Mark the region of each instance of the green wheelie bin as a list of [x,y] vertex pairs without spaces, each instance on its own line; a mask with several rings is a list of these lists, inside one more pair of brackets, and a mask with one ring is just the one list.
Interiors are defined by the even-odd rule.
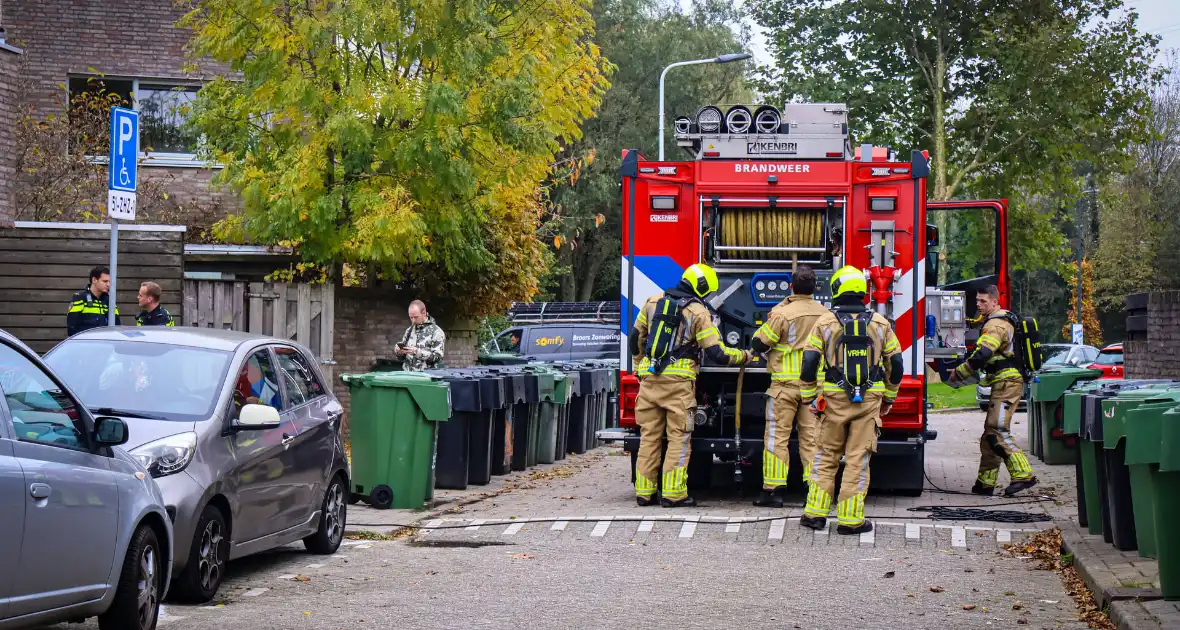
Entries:
[[1100,453],[1101,445],[1086,440],[1083,428],[1083,402],[1085,395],[1100,386],[1101,382],[1096,380],[1077,381],[1072,388],[1062,395],[1062,429],[1064,434],[1075,439],[1078,447],[1078,456],[1075,461],[1075,473],[1078,498],[1078,512],[1079,524],[1088,528],[1088,532],[1093,535],[1103,535],[1100,494],[1097,478],[1096,459]]
[[349,386],[351,398],[351,445],[352,461],[351,498],[364,500],[377,509],[400,508],[417,509],[433,497],[435,449],[437,438],[437,423],[447,421],[451,415],[450,387],[439,378],[420,373],[395,371],[341,375],[341,379]]
[[1082,368],[1064,367],[1038,372],[1030,384],[1029,407],[1030,432],[1035,430],[1040,447],[1038,455],[1043,462],[1050,465],[1071,464],[1077,461],[1077,450],[1076,439],[1072,444],[1066,438],[1063,425],[1063,394],[1079,381],[1096,379],[1102,375],[1101,371]]
[[1167,392],[1160,397],[1147,400],[1138,407],[1127,412],[1124,427],[1126,446],[1125,462],[1130,472],[1132,499],[1140,556],[1157,557],[1157,542],[1159,534],[1155,527],[1154,469],[1158,470],[1160,455],[1160,426],[1164,413],[1180,405],[1180,392]]
[[1153,467],[1154,517],[1157,536],[1157,556],[1161,591],[1166,600],[1180,600],[1180,535],[1176,535],[1176,523],[1180,521],[1180,478],[1180,407],[1163,413],[1160,424],[1159,447],[1159,467]]
[[565,373],[555,368],[553,364],[531,363],[524,366],[526,370],[533,371],[537,377],[538,397],[539,402],[538,421],[535,442],[530,442],[530,449],[535,449],[534,463],[551,464],[556,458],[559,416],[568,392]]
[[1120,550],[1138,549],[1140,544],[1133,502],[1133,491],[1130,470],[1126,463],[1125,425],[1127,412],[1138,407],[1148,400],[1167,395],[1167,387],[1124,388],[1113,396],[1101,400],[1100,412],[1101,432],[1103,447],[1105,487],[1105,501],[1111,527],[1112,543]]

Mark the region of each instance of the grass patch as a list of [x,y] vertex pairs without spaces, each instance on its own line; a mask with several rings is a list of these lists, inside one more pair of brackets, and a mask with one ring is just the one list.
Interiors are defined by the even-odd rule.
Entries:
[[966,386],[956,389],[949,386],[944,383],[928,383],[927,388],[928,401],[933,404],[933,409],[939,409],[969,407],[976,407],[975,386]]

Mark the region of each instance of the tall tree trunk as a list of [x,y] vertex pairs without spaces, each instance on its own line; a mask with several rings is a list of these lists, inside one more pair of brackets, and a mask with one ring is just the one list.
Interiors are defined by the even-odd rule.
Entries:
[[584,302],[590,301],[595,287],[597,276],[606,259],[606,253],[601,251],[596,248],[589,260],[584,274],[582,274],[583,279],[578,296],[578,300]]
[[[946,84],[947,62],[940,37],[937,41],[936,56],[933,71],[933,130],[934,150],[932,170],[934,175],[933,190],[931,194],[933,200],[948,200],[948,195],[946,108],[944,88]],[[947,212],[935,212],[935,221],[940,233],[949,236],[948,227],[950,222]],[[948,272],[945,258],[941,257],[941,251],[937,254],[941,258],[938,270],[937,284],[941,286],[947,284]]]
[[576,262],[573,248],[571,246],[560,249],[558,258],[561,265],[568,265],[570,270],[562,277],[560,285],[560,291],[558,297],[559,301],[572,302],[577,289],[576,282]]

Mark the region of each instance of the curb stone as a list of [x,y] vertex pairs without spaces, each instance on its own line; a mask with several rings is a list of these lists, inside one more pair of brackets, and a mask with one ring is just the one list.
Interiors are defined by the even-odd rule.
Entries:
[[1119,630],[1163,630],[1164,626],[1145,606],[1140,597],[1162,602],[1158,589],[1129,589],[1121,586],[1116,577],[1097,556],[1087,541],[1071,527],[1062,528],[1062,551],[1073,555],[1073,564],[1086,586],[1091,592],[1099,609],[1108,611],[1109,617]]

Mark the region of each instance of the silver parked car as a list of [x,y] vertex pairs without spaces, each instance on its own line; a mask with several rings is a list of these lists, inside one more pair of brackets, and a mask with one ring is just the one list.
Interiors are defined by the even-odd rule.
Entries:
[[223,330],[182,327],[108,327],[82,332],[60,343],[46,355],[46,361],[72,387],[92,412],[124,418],[129,426],[129,452],[148,468],[161,490],[176,524],[176,552],[173,589],[182,600],[201,602],[213,599],[223,579],[227,561],[301,540],[312,553],[331,554],[339,548],[345,528],[349,470],[340,429],[343,408],[332,393],[309,350],[286,340]]
[[162,494],[144,467],[119,446],[127,439],[128,428],[123,419],[92,415],[33,351],[7,333],[0,331],[0,518],[0,629],[25,628],[98,616],[101,629],[151,630],[156,627],[160,601],[169,588],[173,530]]

